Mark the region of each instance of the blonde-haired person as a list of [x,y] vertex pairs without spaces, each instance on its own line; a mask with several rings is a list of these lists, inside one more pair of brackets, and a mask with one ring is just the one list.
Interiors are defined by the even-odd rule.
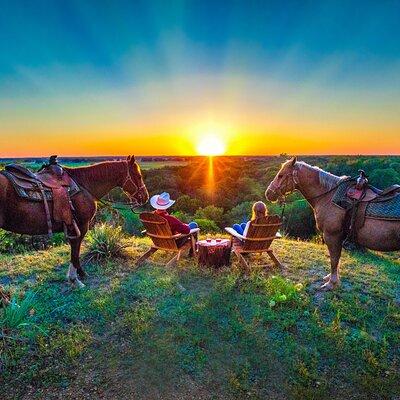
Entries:
[[250,224],[253,221],[261,222],[268,214],[268,211],[266,206],[264,202],[260,201],[258,201],[253,204],[252,209],[252,215],[251,220],[246,223],[239,224],[235,224],[233,225],[233,229],[238,233],[243,236],[246,237]]

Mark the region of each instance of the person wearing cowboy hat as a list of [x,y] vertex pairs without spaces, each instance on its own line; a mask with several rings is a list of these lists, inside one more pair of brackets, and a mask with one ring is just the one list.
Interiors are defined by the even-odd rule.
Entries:
[[161,216],[166,219],[170,227],[173,234],[181,233],[186,235],[189,234],[191,229],[199,228],[196,222],[190,222],[189,224],[185,224],[177,218],[169,214],[166,210],[172,206],[176,201],[171,199],[169,193],[163,192],[162,194],[151,196],[150,202],[151,206],[155,209],[155,213]]

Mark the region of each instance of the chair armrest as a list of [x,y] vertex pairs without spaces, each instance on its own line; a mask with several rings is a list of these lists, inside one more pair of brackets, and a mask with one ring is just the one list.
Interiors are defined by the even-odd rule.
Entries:
[[184,237],[189,236],[196,233],[200,231],[200,228],[194,228],[192,229],[191,229],[189,233],[186,234],[182,233],[175,234],[173,237],[174,239]]
[[141,231],[141,234],[146,234],[147,232],[148,231],[145,230]]
[[277,232],[275,237],[278,239],[283,237],[281,233],[279,232]]
[[231,227],[226,227],[225,230],[228,233],[232,236],[236,237],[238,239],[243,241],[247,238],[237,232]]
[[171,235],[171,239],[178,239],[182,237],[188,236],[188,234],[176,233],[178,234],[176,234],[172,236]]

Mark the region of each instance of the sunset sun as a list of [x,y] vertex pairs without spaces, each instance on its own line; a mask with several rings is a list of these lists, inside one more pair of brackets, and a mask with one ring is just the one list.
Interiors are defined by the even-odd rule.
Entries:
[[197,150],[198,154],[208,156],[212,156],[221,155],[225,153],[226,146],[224,142],[221,138],[214,134],[208,134],[201,137],[197,145]]

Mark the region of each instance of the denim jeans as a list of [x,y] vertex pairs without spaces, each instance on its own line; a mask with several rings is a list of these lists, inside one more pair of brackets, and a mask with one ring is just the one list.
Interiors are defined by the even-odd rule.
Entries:
[[[185,236],[185,237],[177,239],[176,242],[178,246],[179,247],[180,247],[190,240],[190,236]],[[198,224],[197,223],[193,221],[188,224],[189,228],[192,229],[198,228]],[[196,243],[198,239],[198,235],[197,231],[194,235],[196,241]],[[192,254],[192,250],[191,249],[189,254],[193,255]]]
[[233,227],[234,230],[241,235],[243,235],[246,225],[246,223],[241,223],[240,225],[238,224],[234,224]]

